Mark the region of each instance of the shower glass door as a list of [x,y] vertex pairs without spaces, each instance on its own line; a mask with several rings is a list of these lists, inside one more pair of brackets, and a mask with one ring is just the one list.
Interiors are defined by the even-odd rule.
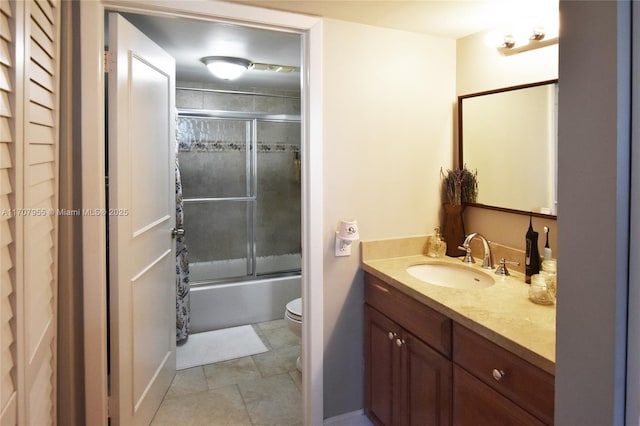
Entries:
[[299,122],[292,121],[258,120],[257,125],[257,194],[255,240],[256,252],[256,275],[291,272],[299,272],[301,268],[301,180],[300,143],[301,127]]
[[232,112],[189,110],[180,113],[178,123],[179,159],[182,178],[186,239],[189,252],[191,284],[235,281],[258,276],[297,272],[301,270],[300,127],[299,118]]
[[255,158],[253,120],[203,116],[199,117],[180,117],[179,122],[179,158],[182,177],[185,220],[184,225],[189,252],[190,270],[190,279],[193,283],[254,275],[253,248],[249,241],[253,240],[253,219],[255,207]]

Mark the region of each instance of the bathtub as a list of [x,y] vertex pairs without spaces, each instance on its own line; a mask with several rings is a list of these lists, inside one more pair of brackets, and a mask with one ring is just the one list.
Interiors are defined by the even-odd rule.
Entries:
[[[214,283],[208,284],[201,280],[207,275],[206,271],[214,266],[212,261],[204,264],[193,263],[190,267],[190,279],[193,284],[190,290],[191,322],[190,333],[196,333],[284,318],[285,307],[288,302],[301,296],[301,275],[296,273],[283,276],[251,279],[228,283]],[[210,273],[208,277],[215,278],[215,274]],[[218,264],[215,269],[219,272],[221,268]],[[286,263],[292,259],[281,259]],[[268,261],[273,263],[273,258]]]

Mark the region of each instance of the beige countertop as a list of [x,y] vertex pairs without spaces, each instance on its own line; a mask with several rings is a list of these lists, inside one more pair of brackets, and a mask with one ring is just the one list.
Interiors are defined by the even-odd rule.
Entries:
[[533,303],[528,297],[529,286],[525,284],[523,275],[513,271],[511,276],[501,277],[476,265],[466,266],[490,274],[495,280],[495,285],[482,289],[459,289],[436,286],[414,278],[406,270],[408,266],[436,261],[461,265],[461,259],[448,257],[434,259],[417,253],[422,253],[426,237],[422,236],[399,239],[362,242],[362,266],[363,270],[379,278],[400,291],[445,315],[551,374],[555,374],[555,335],[556,313],[555,305],[541,305]]

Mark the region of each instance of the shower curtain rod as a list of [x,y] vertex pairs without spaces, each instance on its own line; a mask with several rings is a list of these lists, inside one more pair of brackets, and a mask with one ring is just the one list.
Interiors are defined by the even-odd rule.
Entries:
[[258,96],[273,97],[295,99],[300,99],[300,96],[290,95],[276,94],[272,94],[261,92],[254,92],[234,90],[212,89],[197,88],[183,87],[176,87],[176,90],[195,91],[202,92],[206,92],[226,94],[249,95]]
[[301,116],[296,114],[275,114],[251,112],[231,111],[217,110],[195,109],[177,109],[178,117],[207,118],[240,119],[248,120],[257,119],[267,121],[290,122],[301,122]]

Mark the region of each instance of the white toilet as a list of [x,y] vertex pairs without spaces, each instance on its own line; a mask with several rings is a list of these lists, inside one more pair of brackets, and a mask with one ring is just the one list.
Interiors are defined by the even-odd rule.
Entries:
[[[300,297],[289,302],[286,306],[284,319],[286,320],[289,327],[298,337],[301,337],[302,329],[302,301]],[[299,371],[302,371],[301,364],[301,359],[299,356],[296,362],[296,366]]]

